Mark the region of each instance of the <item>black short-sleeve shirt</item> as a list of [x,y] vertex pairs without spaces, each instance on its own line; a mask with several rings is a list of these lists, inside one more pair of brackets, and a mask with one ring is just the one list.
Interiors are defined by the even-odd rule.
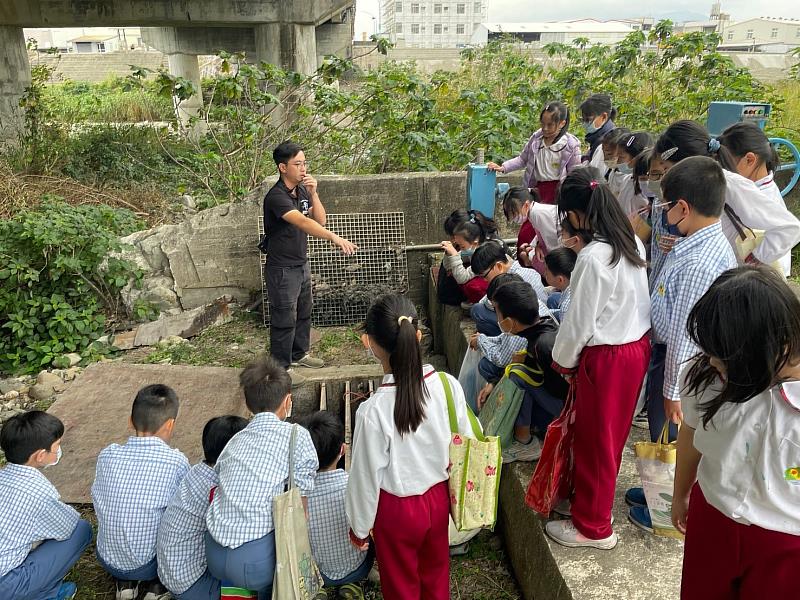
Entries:
[[296,187],[296,197],[292,196],[291,191],[280,178],[277,183],[267,192],[263,204],[264,223],[268,249],[268,263],[272,266],[296,266],[305,264],[307,260],[307,234],[283,219],[284,215],[293,210],[298,210],[305,216],[309,215],[312,206],[308,191],[302,184]]

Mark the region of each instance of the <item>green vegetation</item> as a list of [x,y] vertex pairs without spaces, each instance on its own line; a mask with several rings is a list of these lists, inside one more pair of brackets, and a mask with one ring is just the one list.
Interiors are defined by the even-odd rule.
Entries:
[[74,82],[72,81],[48,86],[41,100],[53,107],[52,115],[57,121],[65,123],[133,123],[145,121],[171,121],[173,117],[173,108],[171,100],[158,94],[154,85],[146,82],[142,87],[132,88],[127,78],[113,78],[101,83]]

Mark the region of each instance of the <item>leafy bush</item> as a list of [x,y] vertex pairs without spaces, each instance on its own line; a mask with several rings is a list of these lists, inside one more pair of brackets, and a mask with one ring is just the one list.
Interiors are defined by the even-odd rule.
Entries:
[[117,123],[129,123],[147,121],[170,121],[173,117],[173,108],[170,99],[158,94],[152,83],[146,81],[139,87],[132,89],[125,78],[113,78],[101,83],[74,82],[68,81],[62,84],[51,85],[47,87],[43,98],[52,108],[52,116],[63,123],[81,123],[85,122],[100,123],[106,122]]
[[119,309],[119,290],[128,283],[131,274],[139,275],[127,261],[108,257],[110,253],[121,250],[119,236],[126,235],[141,227],[140,221],[129,211],[101,205],[70,206],[56,198],[47,198],[39,209],[22,211],[10,220],[0,221],[0,329],[0,371],[11,373],[20,372],[33,372],[52,363],[54,359],[67,352],[83,352],[102,334],[106,321],[105,313],[115,314]]

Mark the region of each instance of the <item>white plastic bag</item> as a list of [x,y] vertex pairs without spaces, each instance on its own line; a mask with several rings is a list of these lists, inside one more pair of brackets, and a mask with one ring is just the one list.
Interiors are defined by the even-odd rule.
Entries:
[[481,357],[480,351],[467,348],[459,373],[458,380],[464,392],[465,398],[468,405],[476,415],[478,413],[477,406],[477,398],[479,393],[486,384],[486,380],[480,375],[478,367]]

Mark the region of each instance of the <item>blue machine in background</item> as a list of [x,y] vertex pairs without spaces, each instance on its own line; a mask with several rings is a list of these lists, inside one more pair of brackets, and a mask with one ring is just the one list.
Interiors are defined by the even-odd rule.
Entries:
[[[763,130],[771,113],[771,105],[766,103],[746,102],[727,102],[712,102],[709,106],[708,112],[707,127],[711,135],[718,136],[728,127],[739,122],[752,122],[756,124]],[[785,188],[781,190],[781,195],[785,197],[794,187],[800,178],[800,150],[791,142],[782,138],[770,138],[770,142],[778,152],[784,154],[788,153],[791,157],[789,163],[782,160],[777,171],[793,171],[793,175]]]
[[475,163],[470,163],[467,167],[467,182],[466,189],[467,209],[479,211],[488,218],[493,219],[497,198],[507,192],[509,188],[509,183],[496,183],[496,172],[490,170],[484,162],[484,151],[479,149]]

